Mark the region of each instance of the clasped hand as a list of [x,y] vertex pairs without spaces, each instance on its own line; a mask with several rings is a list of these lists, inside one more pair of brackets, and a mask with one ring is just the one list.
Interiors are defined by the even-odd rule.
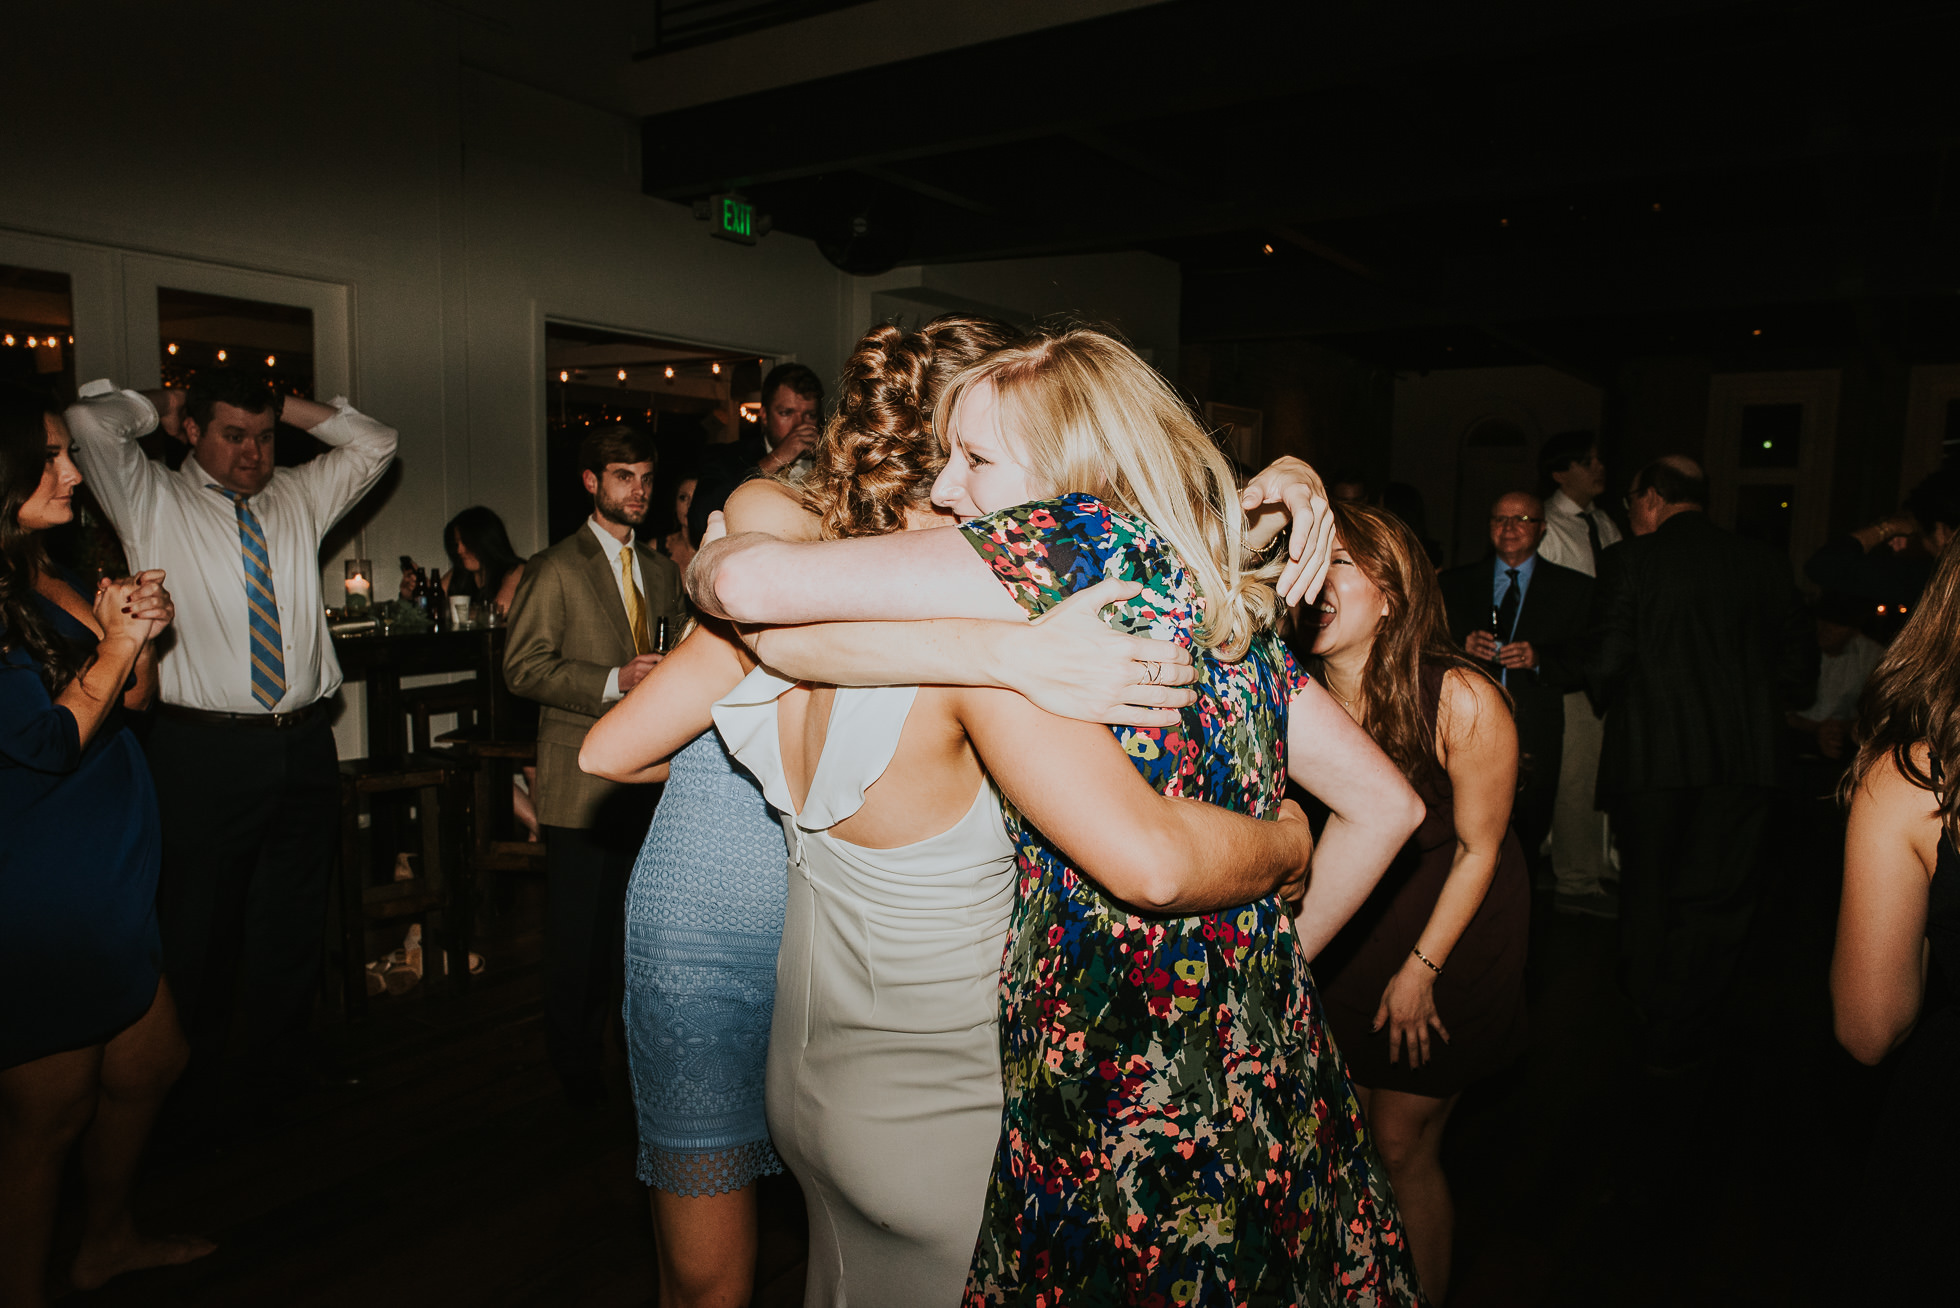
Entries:
[[1495,662],[1508,669],[1531,670],[1538,667],[1538,656],[1529,641],[1513,641],[1500,647],[1493,633],[1487,631],[1471,632],[1465,639],[1465,650],[1474,658],[1488,662]]
[[104,578],[99,581],[92,611],[105,640],[124,638],[146,643],[174,619],[174,603],[163,583],[165,571],[152,568],[129,578],[115,579]]

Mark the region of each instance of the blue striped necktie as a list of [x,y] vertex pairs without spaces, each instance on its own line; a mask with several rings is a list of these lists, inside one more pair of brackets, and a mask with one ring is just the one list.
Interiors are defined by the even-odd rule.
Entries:
[[252,694],[269,711],[284,697],[286,688],[281,630],[266,538],[256,517],[246,503],[248,495],[209,484],[234,503],[246,581]]

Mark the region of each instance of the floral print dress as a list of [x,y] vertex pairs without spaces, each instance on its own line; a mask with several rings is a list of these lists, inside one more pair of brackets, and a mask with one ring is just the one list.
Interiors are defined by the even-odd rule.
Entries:
[[[967,1285],[967,1305],[1377,1305],[1418,1303],[1417,1281],[1397,1211],[1347,1075],[1321,1023],[1310,975],[1297,959],[1290,923],[1275,898],[1193,917],[1144,917],[1108,897],[1010,806],[1006,824],[1017,849],[1018,892],[1001,985],[1001,1033],[1006,1104],[984,1221]],[[1264,632],[1235,663],[1194,648],[1197,590],[1175,553],[1147,523],[1115,513],[1094,497],[1075,495],[994,513],[962,528],[1005,586],[1034,615],[1107,576],[1137,580],[1145,591],[1117,608],[1118,629],[1177,640],[1196,654],[1199,698],[1172,728],[1114,728],[1138,769],[1161,794],[1199,799],[1264,818],[1275,812],[1284,793],[1287,702],[1304,677],[1278,639]]]

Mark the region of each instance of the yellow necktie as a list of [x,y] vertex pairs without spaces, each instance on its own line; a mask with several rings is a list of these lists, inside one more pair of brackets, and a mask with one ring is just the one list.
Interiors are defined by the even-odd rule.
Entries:
[[643,600],[634,580],[631,544],[622,548],[619,555],[621,570],[621,581],[627,618],[633,637],[636,655],[650,653],[652,648],[646,624]]

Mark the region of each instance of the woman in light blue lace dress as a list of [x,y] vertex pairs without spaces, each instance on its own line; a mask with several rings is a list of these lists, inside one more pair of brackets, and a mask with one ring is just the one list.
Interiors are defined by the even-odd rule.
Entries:
[[[698,735],[672,758],[666,787],[633,872],[626,905],[624,1021],[639,1125],[638,1177],[652,1189],[656,1231],[661,1234],[662,1303],[685,1302],[685,1290],[703,1269],[721,1280],[753,1265],[754,1248],[729,1248],[718,1241],[703,1249],[683,1232],[717,1209],[735,1208],[736,1222],[714,1224],[753,1232],[756,1178],[782,1171],[764,1118],[764,1076],[785,897],[785,844],[781,827],[750,776],[733,765],[714,730]],[[693,1269],[697,1254],[715,1266]]]

